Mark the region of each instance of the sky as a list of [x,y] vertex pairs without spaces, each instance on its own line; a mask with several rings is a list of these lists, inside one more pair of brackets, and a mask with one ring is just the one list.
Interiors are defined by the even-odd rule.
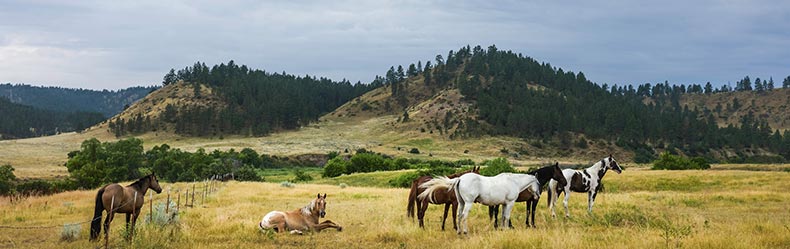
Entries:
[[201,60],[209,66],[230,61],[268,71],[302,75],[306,74],[338,80],[369,82],[377,75],[383,75],[390,66],[429,60],[466,45],[487,47],[493,44],[501,50],[510,50],[570,71],[582,72],[593,82],[619,85],[664,82],[683,84],[710,82],[716,86],[734,83],[747,75],[764,79],[772,77],[780,87],[782,79],[790,75],[790,1],[705,0],[685,1],[638,1],[616,0],[577,1],[375,1],[311,1],[307,0],[269,1],[138,0],[134,1],[91,0],[79,1],[0,0],[0,82],[92,89],[113,89],[161,84],[163,75],[171,68],[183,68]]

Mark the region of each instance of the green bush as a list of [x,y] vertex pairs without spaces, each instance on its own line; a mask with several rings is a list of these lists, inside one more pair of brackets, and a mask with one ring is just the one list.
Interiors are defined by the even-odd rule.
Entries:
[[74,224],[68,223],[63,225],[63,227],[61,231],[61,235],[60,240],[63,241],[76,241],[79,237],[81,226],[80,224]]
[[240,168],[239,169],[234,175],[235,176],[235,180],[240,181],[263,181],[263,178],[259,175],[258,175],[256,170],[250,166],[249,165],[245,165]]
[[13,173],[14,169],[11,165],[5,164],[7,165],[0,166],[0,195],[6,195],[11,194],[14,189],[13,181],[17,179]]
[[335,157],[327,162],[327,163],[324,167],[323,174],[322,172],[322,177],[336,177],[346,173],[347,169],[347,165],[351,164],[350,163],[342,158],[340,157]]
[[517,172],[508,161],[504,158],[497,158],[492,160],[484,162],[483,165],[485,165],[488,167],[484,167],[480,170],[480,174],[486,176],[493,176],[497,175],[501,173],[510,172]]
[[295,176],[295,178],[291,181],[294,182],[299,182],[312,181],[313,179],[314,178],[300,169],[296,168],[293,172]]
[[38,195],[53,194],[53,184],[45,180],[32,180],[30,181],[26,181],[21,183],[16,186],[16,191],[23,194]]
[[657,170],[700,170],[709,169],[710,166],[706,159],[701,157],[695,157],[691,159],[677,155],[673,155],[668,152],[663,152],[660,156],[658,160],[654,161],[652,169]]
[[350,163],[347,167],[346,172],[348,174],[359,172],[371,172],[390,169],[390,160],[385,159],[383,156],[377,154],[367,153],[358,153],[351,157]]
[[423,168],[418,170],[414,172],[410,172],[402,174],[388,182],[390,186],[404,188],[410,188],[413,181],[422,176],[441,176],[453,174],[459,170],[445,166],[441,166],[437,167]]

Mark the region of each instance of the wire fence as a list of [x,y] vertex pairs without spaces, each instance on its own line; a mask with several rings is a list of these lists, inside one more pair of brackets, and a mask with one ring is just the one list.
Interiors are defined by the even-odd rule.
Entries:
[[[196,197],[196,192],[200,190],[196,186],[200,184],[202,189],[201,193],[197,194],[202,200],[198,204],[203,204],[210,193],[211,194],[216,193],[219,189],[221,181],[219,177],[213,177],[202,182],[195,182],[191,183],[191,191],[188,183],[184,192],[185,202],[183,207],[194,207]],[[22,230],[45,229],[50,229],[83,224],[90,223],[97,220],[101,220],[103,215],[99,216],[89,220],[59,225],[18,226],[6,225],[0,224],[0,229]],[[148,201],[150,220],[153,220],[153,204],[157,201],[162,201],[163,198],[166,198],[165,209],[165,214],[170,212],[169,208],[172,201],[170,188],[166,196],[158,196],[157,198],[153,198],[153,193]],[[181,202],[181,190],[176,190],[175,193],[177,201],[175,210],[172,212],[178,213],[182,207]],[[113,213],[133,202],[127,202],[119,206],[112,208]]]

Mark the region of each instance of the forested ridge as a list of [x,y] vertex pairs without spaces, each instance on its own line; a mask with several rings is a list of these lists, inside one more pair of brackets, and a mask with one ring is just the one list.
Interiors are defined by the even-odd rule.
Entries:
[[52,135],[61,132],[78,131],[92,126],[106,119],[101,113],[93,112],[65,112],[45,110],[40,109],[29,106],[13,103],[5,97],[0,96],[0,128],[0,140],[4,139],[23,138],[48,135]]
[[277,129],[294,129],[317,120],[323,114],[329,112],[348,101],[376,87],[372,84],[351,83],[345,80],[338,82],[325,78],[318,78],[311,76],[297,76],[284,73],[273,73],[237,65],[232,61],[209,67],[199,62],[192,66],[177,70],[172,69],[164,76],[163,85],[167,86],[179,82],[186,82],[192,86],[196,98],[200,98],[200,85],[204,84],[213,89],[224,102],[224,107],[191,107],[168,105],[160,117],[142,117],[131,120],[117,120],[110,124],[110,129],[117,135],[144,132],[162,128],[155,124],[172,124],[175,133],[193,136],[210,136],[226,134],[236,134],[258,136],[265,135]]
[[150,92],[158,87],[144,87],[138,86],[114,91],[104,90],[100,91],[87,89],[78,89],[58,87],[53,87],[33,86],[21,84],[8,84],[0,84],[0,97],[5,97],[15,103],[31,106],[40,109],[64,112],[98,112],[107,117],[113,116],[121,112],[127,106],[144,97]]
[[[502,51],[493,46],[484,49],[479,46],[472,48],[467,46],[455,51],[450,51],[445,58],[441,55],[436,55],[435,64],[419,62],[415,65],[392,67],[385,76],[376,79],[392,89],[393,98],[399,99],[410,77],[422,77],[425,85],[433,85],[439,88],[457,87],[466,100],[475,102],[479,113],[478,120],[465,120],[465,127],[474,127],[473,133],[506,135],[543,140],[559,138],[561,148],[576,145],[586,147],[584,137],[591,139],[602,139],[614,142],[619,146],[635,151],[638,161],[651,161],[657,154],[657,149],[714,158],[713,151],[723,149],[737,150],[738,156],[730,160],[742,160],[744,156],[740,153],[745,150],[759,149],[782,156],[771,160],[783,160],[790,157],[790,133],[772,129],[765,121],[752,114],[744,115],[739,124],[718,128],[711,110],[690,109],[679,104],[679,96],[683,94],[710,94],[733,91],[771,91],[775,88],[773,78],[766,80],[755,79],[754,85],[748,76],[738,82],[734,88],[727,85],[715,90],[710,83],[703,85],[693,84],[688,86],[665,83],[620,86],[594,83],[586,79],[583,73],[573,73],[510,51]],[[787,87],[790,82],[790,77],[783,79],[782,87]],[[467,123],[481,121],[487,125],[471,125]],[[571,141],[579,135],[584,135],[579,141]],[[481,126],[489,129],[477,130]],[[403,68],[409,68],[404,74]]]

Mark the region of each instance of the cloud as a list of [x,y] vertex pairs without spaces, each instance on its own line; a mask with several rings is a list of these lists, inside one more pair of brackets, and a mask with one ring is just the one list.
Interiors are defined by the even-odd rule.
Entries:
[[584,71],[588,78],[599,83],[619,84],[652,82],[705,83],[724,84],[741,78],[746,75],[781,78],[789,74],[790,53],[785,44],[790,44],[790,4],[780,1],[667,1],[661,2],[603,1],[212,1],[9,1],[0,2],[0,15],[6,20],[0,25],[0,81],[91,88],[120,88],[136,85],[158,84],[167,70],[186,66],[198,61],[214,64],[234,60],[238,63],[270,71],[313,75],[367,82],[393,65],[424,61],[466,45],[497,45],[500,49],[511,50],[571,71]]

